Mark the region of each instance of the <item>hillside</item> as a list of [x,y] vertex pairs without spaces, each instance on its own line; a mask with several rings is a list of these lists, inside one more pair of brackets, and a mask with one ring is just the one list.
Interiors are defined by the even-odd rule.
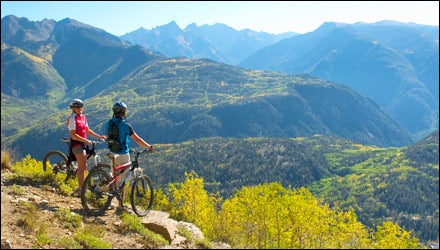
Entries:
[[270,70],[294,74],[304,73],[338,83],[343,84],[374,100],[388,112],[409,131],[420,139],[428,134],[438,127],[439,111],[439,88],[439,54],[438,39],[439,31],[438,26],[431,26],[385,21],[370,24],[362,23],[349,24],[330,22],[325,22],[315,31],[285,39],[261,49],[240,63],[239,66],[251,69]]
[[[168,242],[163,238],[159,240],[160,236],[153,236],[149,238],[133,229],[124,217],[128,215],[136,216],[131,210],[123,211],[113,208],[107,211],[105,216],[97,218],[85,216],[79,198],[62,195],[55,188],[39,183],[33,183],[29,181],[20,182],[7,180],[3,178],[10,172],[2,167],[1,192],[1,249],[31,249],[38,248],[43,249],[86,248],[93,248],[98,249],[106,246],[112,249],[195,249],[206,248],[193,240],[204,236],[194,233],[193,238],[184,238],[182,231],[176,232],[172,242]],[[93,243],[93,239],[84,240],[83,246],[77,243],[80,242],[81,228],[86,228],[93,231],[98,240]],[[147,222],[164,221],[162,212],[152,210],[143,220]],[[230,248],[227,244],[212,242],[209,246],[216,249],[225,249]],[[193,232],[199,232],[199,228]]]
[[[169,194],[169,185],[183,182],[187,172],[196,173],[203,178],[206,190],[212,194],[218,193],[226,200],[231,198],[234,193],[243,188],[256,186],[260,184],[277,182],[286,187],[307,187],[319,198],[322,204],[329,204],[330,208],[345,211],[353,208],[362,223],[372,228],[385,221],[392,221],[411,231],[424,243],[438,241],[439,220],[438,211],[438,130],[430,136],[411,146],[400,148],[381,148],[357,144],[350,141],[330,137],[316,136],[305,138],[252,138],[242,139],[204,138],[177,144],[157,145],[158,152],[141,161],[144,170],[154,181],[155,188]],[[40,202],[42,197],[51,197],[52,194],[39,194],[39,192],[53,192],[52,188],[48,188],[37,183],[27,182],[25,178],[18,178],[19,183],[32,193],[37,192],[38,197],[31,198]],[[2,191],[9,190],[13,183],[2,181]],[[416,156],[420,156],[427,160],[420,162]],[[20,192],[15,188],[12,192]],[[2,178],[6,176],[2,171]],[[112,211],[107,215],[112,216]]]
[[[359,218],[365,225],[372,226],[389,219],[399,221],[403,227],[417,231],[416,235],[425,241],[437,239],[439,228],[438,201],[439,189],[438,148],[439,142],[434,131],[428,144],[422,141],[409,147],[397,148],[383,148],[358,144],[351,141],[331,137],[319,136],[300,138],[249,138],[245,139],[223,138],[208,138],[193,140],[180,144],[158,146],[162,153],[148,158],[145,164],[147,173],[158,183],[158,187],[165,187],[169,183],[179,182],[183,181],[184,172],[194,171],[204,178],[206,189],[213,193],[219,192],[223,197],[229,197],[238,189],[244,186],[253,186],[261,183],[278,181],[284,186],[299,187],[303,186],[308,188],[325,203],[343,210],[354,208]],[[424,157],[425,161],[419,161],[416,156]],[[409,219],[409,216],[416,216],[418,220]]]
[[[294,76],[275,72],[246,70],[205,59],[195,60],[184,58],[176,58],[153,61],[139,68],[116,84],[104,89],[95,97],[85,100],[85,107],[84,111],[93,130],[102,133],[103,124],[111,115],[110,110],[115,100],[125,100],[129,107],[129,119],[138,133],[153,143],[176,143],[191,139],[216,136],[241,138],[266,136],[273,137],[288,137],[309,136],[315,134],[345,138],[365,144],[381,146],[401,146],[410,144],[412,139],[408,132],[371,100],[344,86],[308,76]],[[6,145],[14,145],[13,149],[22,154],[32,154],[40,160],[50,148],[65,148],[60,138],[66,136],[64,121],[69,111],[65,108],[46,117],[5,140]],[[47,148],[36,148],[25,142],[30,139],[39,144],[44,144]]]

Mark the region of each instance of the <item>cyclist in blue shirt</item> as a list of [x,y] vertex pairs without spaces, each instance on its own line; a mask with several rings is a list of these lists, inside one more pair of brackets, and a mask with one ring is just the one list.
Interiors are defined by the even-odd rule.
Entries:
[[[121,149],[118,151],[111,152],[116,155],[114,165],[117,166],[127,163],[131,162],[130,158],[129,149],[129,142],[133,139],[139,146],[147,148],[152,152],[156,152],[152,145],[148,143],[137,134],[134,130],[131,124],[126,121],[127,111],[128,113],[127,106],[123,101],[119,101],[114,104],[112,109],[113,111],[113,116],[105,125],[105,131],[108,131],[111,122],[118,124],[119,136],[119,140],[121,144]],[[125,188],[123,188],[122,193],[122,201],[119,201],[119,207],[123,207],[124,194]]]

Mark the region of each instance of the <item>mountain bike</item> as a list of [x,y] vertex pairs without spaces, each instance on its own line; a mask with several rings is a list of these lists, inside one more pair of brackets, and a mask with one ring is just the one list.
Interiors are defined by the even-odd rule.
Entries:
[[[151,179],[143,173],[143,169],[139,166],[139,157],[144,153],[152,153],[150,149],[136,150],[130,150],[130,154],[134,155],[134,161],[125,164],[112,167],[114,175],[104,170],[111,166],[106,163],[99,163],[91,169],[83,184],[81,191],[81,202],[83,207],[88,214],[94,216],[103,215],[110,205],[113,198],[116,198],[123,203],[122,189],[129,181],[131,186],[130,200],[133,211],[139,216],[145,216],[152,208],[154,196],[154,191]],[[107,154],[113,162],[116,155],[109,153]]]
[[[76,178],[77,165],[75,155],[71,152],[70,145],[70,139],[65,137],[60,139],[66,143],[68,148],[66,153],[56,150],[52,150],[45,155],[43,162],[43,170],[46,171],[48,170],[49,166],[52,168],[52,172],[56,174],[66,175],[64,182],[67,183],[71,179]],[[100,157],[95,150],[95,146],[106,141],[104,139],[99,141],[92,141],[92,145],[87,145],[86,150],[87,156],[87,160],[93,157],[94,161],[94,165],[98,164],[100,160]]]

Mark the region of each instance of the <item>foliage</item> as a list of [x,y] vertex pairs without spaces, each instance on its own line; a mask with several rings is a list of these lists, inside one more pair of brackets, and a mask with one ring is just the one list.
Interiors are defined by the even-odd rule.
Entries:
[[13,194],[18,195],[23,195],[25,193],[25,189],[23,188],[24,187],[19,185],[13,184],[12,189],[13,190]]
[[245,186],[252,186],[266,182],[279,182],[285,187],[291,186],[295,188],[306,187],[317,197],[334,208],[346,211],[353,209],[362,223],[374,229],[383,222],[390,220],[411,231],[423,241],[436,240],[439,228],[438,215],[438,160],[438,141],[430,140],[428,144],[415,144],[411,146],[412,155],[425,154],[424,159],[434,159],[428,163],[407,157],[407,147],[399,148],[384,148],[359,144],[338,138],[316,135],[310,137],[288,138],[248,138],[244,139],[224,138],[207,138],[187,141],[179,144],[158,145],[160,154],[151,155],[141,163],[159,188],[168,183],[183,182],[185,173],[195,171],[203,180],[205,189],[211,193],[219,193],[223,199],[231,197],[235,190]]
[[[297,248],[319,249],[370,248],[378,239],[374,234],[370,236],[369,230],[357,220],[354,211],[338,212],[331,209],[326,205],[320,205],[317,199],[305,188],[295,189],[285,189],[278,183],[266,183],[252,187],[244,187],[236,193],[233,198],[224,202],[219,216],[221,217],[226,229],[222,238],[226,238],[234,247],[259,249],[278,248],[288,249]],[[394,248],[404,246],[418,247],[418,242],[416,238],[411,238],[406,237],[394,237],[389,248]],[[410,232],[403,232],[409,236]]]
[[[221,205],[221,209],[211,217],[209,215],[203,216],[203,204],[213,208],[214,203],[207,200],[208,196],[203,187],[203,178],[198,177],[195,173],[185,173],[186,181],[178,185],[172,185],[173,195],[173,202],[176,207],[173,214],[183,220],[192,221],[201,228],[204,234],[211,233],[210,229],[216,232],[210,234],[214,239],[228,242],[235,248],[251,248],[255,249],[282,248],[317,248],[321,249],[362,248],[380,247],[385,245],[380,238],[381,230],[390,224],[385,224],[380,228],[377,235],[358,221],[354,211],[340,212],[333,210],[327,205],[320,205],[317,199],[305,188],[293,189],[284,189],[280,183],[266,183],[250,187],[244,187],[235,193],[234,197],[228,199]],[[404,230],[399,227],[400,233],[389,237],[389,248],[400,248],[404,246],[414,248],[419,247],[417,238],[410,237],[411,233]],[[212,228],[202,225],[211,224]]]
[[65,195],[71,194],[73,190],[77,187],[77,179],[72,179],[65,183],[64,180],[65,176],[57,175],[52,172],[51,166],[45,172],[43,169],[42,162],[34,159],[29,155],[28,155],[20,161],[22,162],[16,162],[12,167],[13,172],[9,173],[10,177],[9,178],[18,183],[24,183],[28,181],[28,180],[32,180],[33,182],[45,185],[51,185],[59,189],[60,192]]
[[80,228],[76,233],[74,238],[77,241],[82,245],[84,249],[110,249],[112,248],[111,243],[107,242],[105,242],[102,238],[104,235],[105,231],[97,226],[89,225],[88,225],[83,228]]
[[10,151],[5,150],[1,150],[1,167],[2,171],[4,169],[10,169],[11,165],[11,156],[9,152]]
[[154,200],[152,209],[154,210],[165,211],[171,211],[172,209],[173,204],[169,201],[169,199],[171,196],[169,189],[160,188],[156,188],[155,186],[154,195]]
[[70,211],[70,209],[64,208],[59,208],[56,212],[56,214],[62,222],[64,226],[70,229],[80,228],[82,225],[82,217],[79,215]]
[[31,231],[34,231],[38,225],[37,220],[38,220],[34,215],[37,209],[37,207],[34,203],[26,202],[23,201],[19,203],[24,207],[22,208],[27,209],[27,212],[25,216],[20,220],[19,224]]
[[417,238],[411,237],[410,233],[404,230],[398,225],[394,224],[390,222],[383,222],[382,226],[378,226],[378,229],[374,237],[373,242],[374,240],[373,249],[414,249],[419,247],[419,244]]
[[178,220],[184,219],[198,226],[208,238],[214,237],[214,226],[216,221],[215,204],[215,197],[209,196],[204,187],[203,182],[203,178],[199,178],[196,173],[193,172],[185,174],[186,181],[179,185],[171,184],[172,198],[172,208],[170,212],[170,216]]

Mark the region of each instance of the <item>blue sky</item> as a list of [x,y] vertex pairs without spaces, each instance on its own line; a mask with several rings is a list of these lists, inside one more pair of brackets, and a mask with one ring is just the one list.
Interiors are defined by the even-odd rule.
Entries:
[[180,28],[184,29],[187,25],[194,23],[199,26],[206,24],[222,23],[237,30],[248,29],[276,34],[290,31],[300,33],[311,32],[327,21],[332,22],[351,23],[362,22],[371,23],[384,20],[389,20],[439,26],[439,1],[332,1],[328,2],[320,1],[183,1],[101,1],[1,1],[1,17],[8,15],[14,15],[18,17],[25,17],[31,21],[40,21],[46,18],[59,21],[65,18],[70,18],[102,29],[116,36],[120,36],[140,28],[152,29],[175,21]]

